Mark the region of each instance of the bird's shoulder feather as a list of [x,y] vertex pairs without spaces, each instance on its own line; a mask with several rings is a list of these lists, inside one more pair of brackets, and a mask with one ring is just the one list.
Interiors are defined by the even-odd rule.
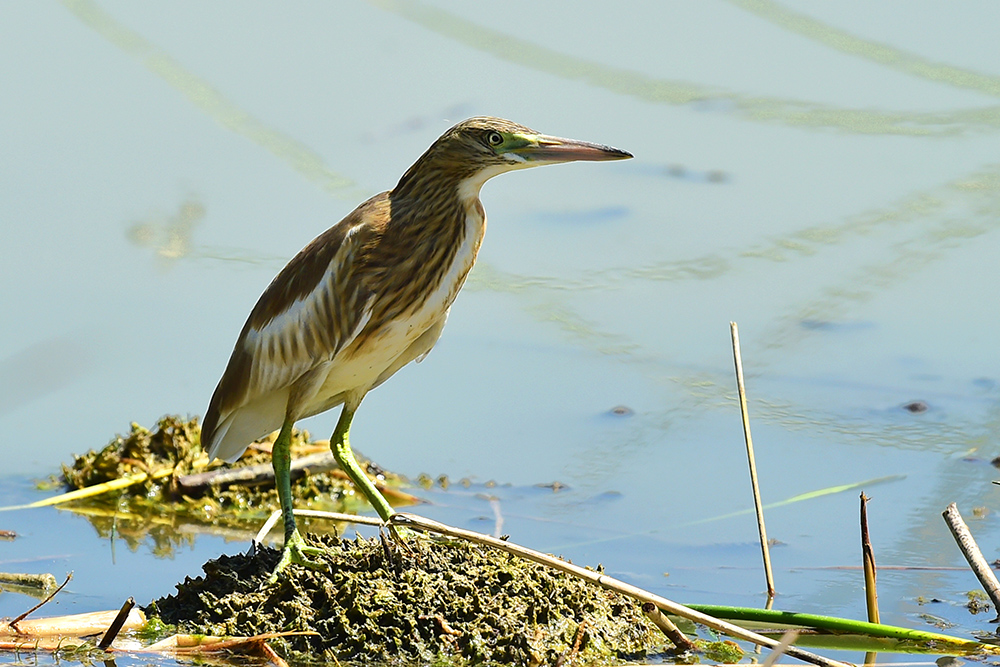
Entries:
[[370,318],[373,293],[358,272],[364,258],[378,242],[388,215],[388,197],[383,193],[368,200],[342,220],[312,241],[289,262],[264,291],[248,318],[238,339],[226,369],[211,400],[203,425],[202,443],[211,452],[214,430],[234,411],[270,393],[288,388],[310,371],[328,361],[352,342]]

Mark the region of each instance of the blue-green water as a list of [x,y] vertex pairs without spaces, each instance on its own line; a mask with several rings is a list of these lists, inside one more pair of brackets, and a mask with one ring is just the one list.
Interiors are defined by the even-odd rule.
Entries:
[[[500,482],[493,505],[471,492],[431,490],[428,516],[491,531],[498,512],[513,540],[592,564],[679,601],[763,605],[755,524],[747,513],[750,497],[732,367],[728,322],[739,322],[763,499],[769,504],[819,489],[887,477],[894,480],[867,487],[872,536],[879,565],[959,567],[963,562],[939,514],[957,501],[990,561],[1000,556],[995,486],[1000,365],[994,350],[1000,229],[1000,80],[996,4],[980,3],[538,3],[391,2],[298,4],[74,2],[0,4],[0,427],[4,452],[3,505],[42,497],[26,483],[137,422],[150,426],[162,413],[202,414],[249,308],[286,259],[370,194],[388,188],[441,132],[468,115],[500,115],[552,134],[612,144],[636,154],[629,163],[565,165],[502,176],[483,188],[490,226],[476,267],[437,347],[424,363],[406,368],[367,398],[351,431],[354,446],[392,470]],[[55,612],[115,608],[130,594],[141,602],[162,594],[215,553],[245,549],[247,543],[200,535],[168,558],[98,538],[86,519],[49,509],[0,514],[0,526],[22,536],[0,546],[0,569],[77,573]],[[864,614],[860,572],[827,567],[859,565],[858,489],[769,510],[780,607],[861,618]],[[959,635],[994,630],[990,614],[971,615],[960,606],[977,581],[965,570],[885,570],[879,577],[883,622],[926,628],[921,612],[949,617]],[[4,593],[0,613],[16,616],[29,601]],[[305,424],[319,435],[333,430],[335,414]],[[914,415],[900,406],[919,399],[930,409]],[[557,493],[534,487],[554,480],[569,487]],[[918,607],[917,596],[944,601]]]

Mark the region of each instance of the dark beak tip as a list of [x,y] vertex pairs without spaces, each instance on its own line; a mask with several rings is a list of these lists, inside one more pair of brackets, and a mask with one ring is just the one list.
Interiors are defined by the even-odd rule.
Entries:
[[600,152],[600,156],[595,159],[615,160],[622,159],[630,159],[634,157],[633,153],[608,145],[597,145],[596,148],[598,148]]
[[635,156],[631,153],[624,150],[608,146],[603,146],[600,154],[595,156],[593,159],[598,160],[619,160],[630,159]]

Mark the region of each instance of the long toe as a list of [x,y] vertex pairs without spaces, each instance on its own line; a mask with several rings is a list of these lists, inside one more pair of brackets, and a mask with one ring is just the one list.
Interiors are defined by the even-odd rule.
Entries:
[[269,578],[268,583],[275,583],[282,572],[291,564],[298,564],[316,570],[328,570],[327,563],[308,557],[323,555],[324,549],[306,545],[304,541],[296,531],[286,541],[280,560]]

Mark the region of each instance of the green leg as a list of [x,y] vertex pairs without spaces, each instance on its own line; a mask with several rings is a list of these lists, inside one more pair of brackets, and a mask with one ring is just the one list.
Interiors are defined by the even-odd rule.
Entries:
[[278,574],[292,562],[316,569],[325,569],[325,564],[311,559],[307,555],[318,555],[324,550],[307,546],[296,528],[290,484],[290,443],[293,420],[286,419],[272,448],[272,462],[282,513],[284,528],[284,546],[281,558],[270,579],[272,583],[277,579]]
[[358,401],[347,401],[344,406],[334,433],[331,438],[331,449],[335,459],[341,468],[350,478],[358,490],[363,493],[369,502],[385,522],[395,512],[358,464],[349,445],[349,430],[355,412],[358,406]]

